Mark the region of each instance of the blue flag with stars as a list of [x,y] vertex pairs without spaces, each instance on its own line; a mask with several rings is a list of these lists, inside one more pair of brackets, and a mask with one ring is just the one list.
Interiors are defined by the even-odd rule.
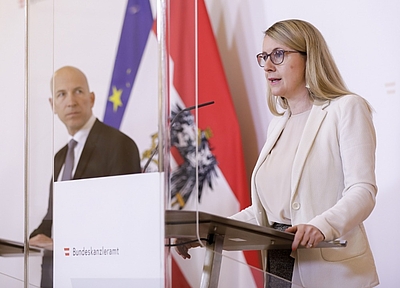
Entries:
[[120,39],[117,55],[115,61],[113,73],[109,90],[103,122],[119,130],[125,111],[138,70],[145,47],[153,24],[153,20],[151,8],[149,0],[128,0],[125,16]]

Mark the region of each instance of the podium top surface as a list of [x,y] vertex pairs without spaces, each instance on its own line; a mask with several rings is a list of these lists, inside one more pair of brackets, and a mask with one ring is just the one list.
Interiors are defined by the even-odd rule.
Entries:
[[207,238],[211,235],[216,234],[224,236],[223,250],[232,251],[247,250],[282,249],[291,249],[291,245],[294,238],[294,234],[280,231],[272,228],[255,225],[232,219],[203,212],[167,210],[165,216],[165,228],[166,238],[197,238],[197,221],[198,223],[199,238]]
[[[246,250],[284,249],[290,249],[294,238],[294,234],[280,231],[269,227],[260,226],[232,219],[211,214],[205,212],[187,211],[167,210],[165,214],[165,238],[186,238],[197,239],[197,230],[199,233],[199,237],[205,239],[211,235],[216,234],[224,236],[223,250],[231,251]],[[348,241],[342,240],[336,240],[328,242],[320,242],[317,246],[312,248],[321,248],[346,247]]]
[[[0,256],[3,257],[9,257],[24,256],[24,244],[20,242],[3,239],[0,239]],[[40,248],[30,247],[29,250],[29,255],[41,255],[42,251]]]

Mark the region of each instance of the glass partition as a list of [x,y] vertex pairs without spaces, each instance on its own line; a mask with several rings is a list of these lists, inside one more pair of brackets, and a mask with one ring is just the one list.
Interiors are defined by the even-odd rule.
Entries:
[[[27,52],[26,67],[27,71],[26,78],[28,88],[26,92],[27,102],[27,127],[29,138],[27,145],[27,207],[28,213],[26,221],[26,239],[33,237],[36,230],[42,224],[49,207],[49,195],[52,176],[54,140],[54,124],[52,107],[49,100],[51,96],[51,76],[53,72],[54,46],[54,1],[26,1],[25,6],[27,26]],[[42,267],[46,267],[46,263],[42,261],[42,255],[48,255],[51,248],[41,248],[41,254],[29,253],[26,275],[25,284],[35,287],[40,287]],[[49,235],[52,227],[48,227]]]
[[[28,24],[28,99],[30,137],[28,147],[28,164],[29,208],[28,237],[43,249],[41,255],[30,255],[26,280],[33,286],[75,287],[95,285],[96,279],[114,285],[136,280],[145,285],[159,283],[159,279],[136,274],[138,270],[132,263],[140,252],[141,243],[145,238],[136,235],[151,233],[156,228],[154,240],[161,248],[163,239],[163,225],[159,224],[164,207],[164,177],[157,165],[158,161],[151,161],[144,177],[133,177],[140,174],[153,150],[157,150],[157,136],[163,133],[162,104],[159,96],[158,79],[159,64],[158,57],[159,51],[156,30],[156,1],[121,1],[117,3],[106,1],[66,1],[28,1],[26,20]],[[63,178],[67,168],[67,145],[72,137],[78,143],[74,150],[70,178]],[[126,261],[127,265],[113,264],[122,268],[109,270],[110,274],[93,274],[98,264],[104,269],[115,261]],[[90,269],[80,269],[81,274],[70,280],[71,263],[76,267],[93,267]],[[145,222],[139,221],[136,213],[149,213],[155,217]],[[158,264],[163,261],[158,252],[147,256]],[[108,225],[107,233],[102,229]]]
[[[3,1],[0,5],[0,32],[2,43],[0,56],[1,76],[0,86],[3,92],[4,105],[1,105],[0,122],[2,137],[0,175],[2,186],[0,194],[0,213],[2,221],[0,235],[0,283],[5,287],[38,287],[34,285],[30,285],[26,282],[28,262],[27,255],[24,251],[24,245],[28,228],[29,209],[27,205],[28,201],[27,194],[37,189],[37,183],[33,172],[42,169],[41,161],[46,159],[44,154],[41,160],[38,154],[30,153],[38,148],[41,126],[38,127],[39,133],[34,133],[31,128],[39,123],[35,120],[29,121],[29,117],[35,118],[38,114],[37,107],[42,105],[35,100],[28,97],[28,93],[31,88],[27,80],[29,72],[27,62],[29,52],[28,45],[28,31],[29,27],[27,16],[28,12],[23,1]],[[50,144],[51,137],[47,140]]]
[[[123,238],[131,240],[135,249],[140,247],[145,235],[155,229],[149,221],[164,220],[164,211],[194,211],[199,222],[201,212],[227,218],[249,204],[249,192],[238,122],[205,0],[128,0],[124,1],[32,0],[16,1],[0,11],[11,11],[0,17],[12,23],[13,36],[5,29],[10,45],[2,45],[1,67],[10,67],[2,72],[2,90],[8,95],[16,95],[12,100],[13,109],[6,105],[2,106],[2,132],[8,140],[3,157],[1,176],[5,185],[0,194],[2,219],[10,219],[4,223],[0,238],[28,246],[28,238],[46,234],[45,243],[32,245],[42,249],[11,257],[0,257],[0,283],[10,283],[9,287],[41,287],[45,278],[52,283],[64,277],[65,258],[77,256],[75,264],[90,266],[89,259],[99,260],[98,255],[122,255],[124,244],[108,235],[128,230]],[[133,140],[138,150],[139,171],[103,172],[102,168],[112,167],[109,162],[93,161],[90,174],[82,174],[81,160],[87,156],[87,142],[98,120],[120,131]],[[168,247],[152,258],[165,270],[165,283],[142,276],[155,287],[174,287],[177,282],[191,280],[187,285],[196,287],[200,284],[207,248],[193,249],[192,260],[184,260]],[[251,252],[223,252],[219,287],[231,287],[236,283],[253,283],[255,287],[263,287],[263,280],[269,279],[262,270],[260,253],[256,250]],[[84,144],[73,152],[72,181],[61,181],[67,166],[67,144],[71,138],[84,139]],[[101,152],[94,152],[96,160],[105,158],[114,151],[125,151],[123,146],[106,145],[120,133],[94,141],[93,147],[101,147]],[[72,288],[105,278],[96,276],[90,268],[84,268],[85,277],[76,277],[69,282]],[[159,197],[159,203],[147,198],[145,203],[120,197],[153,194]],[[133,173],[146,177],[139,188],[125,181]],[[112,270],[114,279],[122,276],[117,273],[134,273],[131,265]],[[123,255],[130,261],[136,261],[143,249],[139,249]],[[164,228],[162,222],[154,239],[164,242]],[[133,211],[143,211],[145,220],[136,221]],[[67,104],[59,99],[73,95],[79,97]],[[79,122],[78,115],[91,110],[92,115]],[[196,238],[200,238],[200,224],[196,224]],[[114,175],[120,186],[108,181]],[[59,151],[64,151],[61,162],[57,161]],[[98,226],[90,222],[95,214]],[[126,161],[135,157],[126,152]],[[10,130],[10,118],[15,122]],[[104,188],[105,193],[95,194]],[[148,254],[140,259],[150,259]],[[90,210],[95,206],[101,209]]]
[[[285,279],[264,271],[263,270],[247,264],[247,263],[241,261],[237,261],[235,256],[231,254],[232,252],[222,254],[222,265],[230,267],[230,270],[226,270],[227,273],[224,275],[220,274],[220,279],[217,287],[241,287],[245,286],[254,287],[283,288],[302,288],[303,286],[291,282]],[[249,282],[246,282],[245,277],[231,277],[232,275],[227,272],[233,270],[244,271],[249,270],[254,280],[249,286]]]
[[[168,209],[178,212],[166,214],[167,235],[182,235],[181,241],[191,241],[202,248],[190,249],[191,259],[184,259],[175,252],[175,248],[171,248],[171,287],[206,287],[202,278],[210,264],[206,262],[210,256],[206,247],[207,228],[212,228],[206,225],[208,214],[226,218],[233,215],[250,204],[250,196],[244,164],[244,160],[239,125],[214,32],[209,15],[212,2],[198,0],[186,1],[167,1],[167,44],[169,73],[170,103],[170,129],[171,151],[170,202]],[[260,270],[261,262],[259,251],[249,251],[244,253],[240,250],[233,253],[223,254],[218,287],[263,287],[264,273]],[[194,216],[197,220],[197,226],[192,221]],[[207,235],[214,235],[213,230]],[[220,262],[221,258],[214,261]],[[170,244],[174,245],[174,239]],[[217,287],[213,284],[209,287]]]

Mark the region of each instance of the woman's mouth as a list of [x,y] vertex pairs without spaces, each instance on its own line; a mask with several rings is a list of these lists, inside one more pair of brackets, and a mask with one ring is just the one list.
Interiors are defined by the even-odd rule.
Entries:
[[268,80],[271,84],[275,84],[279,82],[281,79],[282,78],[268,78]]

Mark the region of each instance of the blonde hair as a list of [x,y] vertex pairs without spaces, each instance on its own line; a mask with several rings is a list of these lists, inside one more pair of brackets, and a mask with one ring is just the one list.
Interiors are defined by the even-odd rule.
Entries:
[[[305,78],[311,97],[315,100],[330,100],[348,94],[353,94],[347,88],[330,52],[325,40],[319,30],[309,23],[301,20],[292,19],[278,22],[273,25],[264,32],[265,35],[282,44],[302,53],[306,54],[306,61]],[[268,89],[268,104],[269,108],[274,115],[283,115],[278,110],[277,103],[284,109],[288,109],[288,104],[285,98],[273,95],[270,89]]]

